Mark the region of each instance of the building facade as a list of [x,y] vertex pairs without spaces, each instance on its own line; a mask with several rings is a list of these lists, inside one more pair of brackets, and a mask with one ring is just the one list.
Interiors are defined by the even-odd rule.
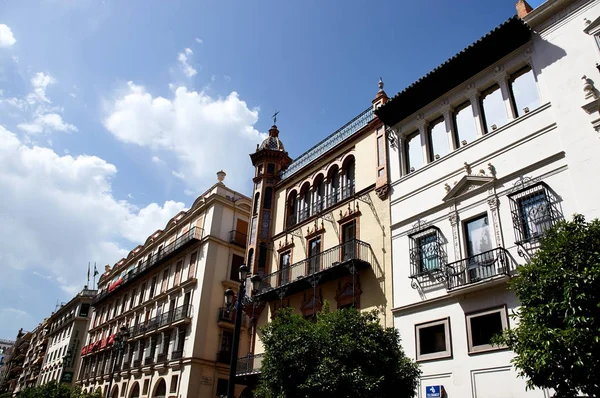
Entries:
[[27,388],[34,387],[37,383],[45,353],[46,353],[49,327],[48,329],[49,319],[45,318],[31,333],[31,339],[24,358],[23,368],[19,377],[17,385],[14,392],[17,394]]
[[522,0],[517,5],[519,16],[510,19],[399,93],[375,112],[388,127],[391,186],[391,229],[394,285],[393,310],[395,326],[400,332],[407,355],[418,361],[423,372],[419,395],[424,398],[431,387],[442,386],[448,397],[548,397],[548,392],[539,390],[525,391],[525,379],[518,377],[510,362],[514,355],[504,347],[493,346],[491,337],[502,330],[516,326],[518,321],[508,316],[520,306],[515,295],[507,289],[507,282],[538,248],[540,236],[557,221],[578,212],[590,219],[599,216],[597,187],[587,179],[600,167],[598,95],[592,76],[598,76],[600,1],[549,0],[534,10]]
[[81,360],[81,348],[85,341],[91,315],[91,303],[97,292],[86,287],[67,303],[62,306],[49,318],[44,343],[47,347],[37,385],[42,385],[52,382],[57,382],[69,384],[73,384],[79,369]]
[[[290,306],[307,318],[314,317],[327,300],[331,309],[353,307],[366,310],[380,309],[382,325],[392,325],[391,308],[391,263],[389,243],[389,212],[386,137],[383,125],[373,113],[374,109],[386,101],[387,97],[380,81],[380,89],[372,105],[330,136],[293,161],[288,156],[275,125],[269,130],[269,136],[250,156],[255,170],[252,215],[249,234],[249,245],[246,261],[253,273],[258,273],[262,278],[260,289],[253,294],[253,305],[247,306],[246,311],[258,328],[268,323],[278,309]],[[260,337],[254,328],[247,345],[241,345],[237,381],[248,386],[245,391],[251,390],[256,382],[264,350]]]
[[4,366],[4,359],[13,345],[14,345],[15,341],[12,340],[0,339],[0,375],[2,371],[2,367]]
[[[222,308],[225,289],[231,288],[238,291],[238,269],[244,259],[251,204],[250,199],[230,189],[223,182],[226,173],[218,172],[218,182],[196,200],[190,210],[181,212],[171,219],[163,230],[159,230],[112,267],[108,266],[99,283],[99,291],[92,303],[93,311],[87,339],[81,351],[82,363],[77,382],[85,391],[100,390],[105,394],[112,379],[111,397],[209,397],[226,393],[233,332],[233,317]],[[122,326],[128,327],[128,335],[122,353],[112,349],[118,332]]]
[[26,355],[30,345],[32,334],[31,332],[26,332],[20,329],[17,335],[13,346],[5,352],[4,365],[0,372],[0,393],[5,392],[14,393],[17,388],[20,376],[21,376]]

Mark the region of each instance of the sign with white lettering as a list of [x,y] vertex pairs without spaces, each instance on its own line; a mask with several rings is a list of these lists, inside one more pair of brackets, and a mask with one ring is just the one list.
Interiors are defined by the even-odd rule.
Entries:
[[441,392],[443,387],[438,385],[434,386],[427,386],[426,389],[426,398],[442,398],[442,394]]

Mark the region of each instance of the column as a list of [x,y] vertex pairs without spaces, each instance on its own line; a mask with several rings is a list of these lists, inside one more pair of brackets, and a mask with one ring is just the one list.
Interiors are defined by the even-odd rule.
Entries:
[[452,150],[459,148],[459,144],[456,140],[455,128],[453,120],[452,113],[453,109],[449,105],[445,105],[442,109],[442,114],[444,119],[447,135],[449,146]]
[[482,113],[479,98],[479,92],[475,89],[472,83],[467,86],[468,91],[467,92],[467,98],[471,104],[473,115],[475,122],[477,133],[477,137],[483,136],[485,132],[485,128],[483,122]]
[[423,155],[423,163],[424,163],[422,167],[430,162],[431,162],[430,156],[429,141],[427,136],[428,124],[423,115],[421,114],[417,116],[417,126],[419,131],[422,151]]
[[406,141],[405,137],[398,132],[397,138],[398,142],[399,169],[400,173],[400,177],[407,175],[406,153],[406,149],[405,147]]
[[508,75],[501,67],[497,66],[496,71],[495,79],[500,87],[502,96],[508,119],[508,121],[514,120],[517,116],[514,107],[509,88],[508,79]]

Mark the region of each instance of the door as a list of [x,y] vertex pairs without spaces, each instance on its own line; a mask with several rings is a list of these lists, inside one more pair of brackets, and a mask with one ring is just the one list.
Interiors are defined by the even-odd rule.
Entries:
[[321,238],[320,236],[309,241],[309,263],[308,276],[321,270]]
[[348,223],[347,223],[342,226],[342,233],[343,245],[342,247],[343,261],[351,260],[356,258],[356,220],[354,220]]
[[490,251],[494,248],[491,236],[488,217],[485,215],[467,222],[465,226],[467,238],[467,253],[468,257],[467,261],[468,277],[471,282],[494,275],[492,267],[495,258],[494,253]]
[[244,247],[246,246],[246,242],[248,230],[248,222],[244,220],[240,219],[237,219],[236,226],[236,231],[233,233],[235,234],[234,241],[235,244]]

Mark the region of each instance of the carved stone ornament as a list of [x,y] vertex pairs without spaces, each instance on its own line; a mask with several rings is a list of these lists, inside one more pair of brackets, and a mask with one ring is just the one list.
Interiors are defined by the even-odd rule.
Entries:
[[472,171],[471,166],[466,162],[464,162],[464,166],[465,172],[468,174],[466,175],[470,175]]
[[389,184],[385,184],[375,189],[377,195],[381,200],[385,200],[387,198],[389,191]]
[[585,95],[585,99],[591,99],[589,98],[598,99],[598,93],[591,79],[590,79],[585,75],[582,76],[583,84],[583,90]]

